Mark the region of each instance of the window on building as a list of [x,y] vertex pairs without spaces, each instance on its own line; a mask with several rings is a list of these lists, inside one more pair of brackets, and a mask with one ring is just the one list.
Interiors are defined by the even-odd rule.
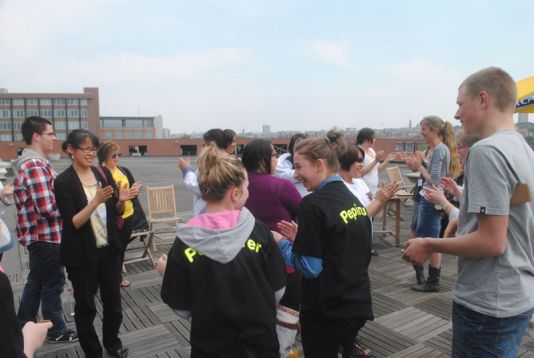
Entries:
[[65,99],[54,99],[54,105],[65,105]]
[[21,128],[22,122],[17,122],[16,120],[13,124],[14,129],[16,130],[20,130]]
[[81,109],[81,116],[82,118],[86,118],[88,117],[88,113],[87,109]]
[[39,110],[35,109],[27,109],[26,112],[26,117],[34,116],[38,116],[39,114]]
[[47,118],[51,118],[53,115],[53,111],[50,109],[41,109],[40,111],[40,115],[43,117]]
[[109,131],[106,131],[105,133],[106,139],[110,140],[113,139],[113,132]]
[[115,138],[118,139],[123,139],[123,133],[121,131],[117,131],[115,134]]
[[154,126],[153,123],[153,119],[145,119],[144,122],[144,127],[146,128],[150,128]]
[[63,109],[54,109],[54,115],[57,119],[58,117],[60,118],[64,118],[65,116],[65,110]]
[[9,110],[0,110],[0,118],[11,118],[11,111]]
[[143,132],[141,131],[136,131],[135,134],[135,139],[143,139]]
[[10,105],[10,99],[0,99],[0,105]]
[[80,105],[85,106],[88,104],[87,99],[80,99]]
[[52,100],[50,99],[40,99],[40,105],[43,106],[51,106],[52,104]]
[[23,106],[24,104],[24,99],[13,99],[12,102],[13,106]]
[[149,139],[153,139],[153,133],[154,132],[150,131],[146,133],[146,138]]
[[82,121],[81,124],[82,129],[88,129],[88,122],[86,121]]
[[128,133],[127,131],[127,139],[133,139],[133,132],[129,131]]
[[56,130],[59,129],[66,129],[66,122],[62,120],[55,120],[54,122],[54,126]]
[[79,99],[68,99],[67,101],[67,105],[72,106],[78,106],[79,104]]
[[61,140],[62,141],[66,140],[66,133],[64,132],[56,132],[55,135],[57,140]]
[[128,119],[126,120],[125,121],[125,127],[128,128],[143,128],[143,120],[141,119]]
[[0,141],[4,141],[4,142],[8,141],[12,141],[12,135],[10,134],[0,134]]
[[0,130],[11,130],[12,127],[11,122],[12,121],[5,121],[5,120],[0,122]]
[[79,116],[79,111],[76,109],[69,109],[68,112],[68,117],[71,118],[78,118]]
[[22,109],[16,109],[14,110],[13,111],[13,117],[16,118],[25,118],[25,111]]
[[80,129],[80,125],[79,121],[70,121],[69,120],[68,125],[69,130]]
[[122,128],[123,119],[102,119],[101,122],[101,127],[104,128]]
[[17,141],[22,141],[23,139],[22,134],[18,133],[16,135],[15,133],[14,140]]
[[26,99],[25,101],[27,106],[37,106],[38,104],[38,99]]

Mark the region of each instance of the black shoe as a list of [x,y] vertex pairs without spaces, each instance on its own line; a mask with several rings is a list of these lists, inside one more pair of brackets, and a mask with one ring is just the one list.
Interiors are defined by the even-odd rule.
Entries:
[[122,358],[127,358],[128,356],[128,352],[129,352],[128,348],[123,347],[112,353],[109,354],[113,357]]
[[47,339],[48,343],[69,343],[74,342],[79,340],[76,332],[72,330],[68,330],[66,333],[55,336],[54,337],[50,336]]

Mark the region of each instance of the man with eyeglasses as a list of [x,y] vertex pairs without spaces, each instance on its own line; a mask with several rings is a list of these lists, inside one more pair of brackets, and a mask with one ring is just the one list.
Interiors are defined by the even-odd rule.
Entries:
[[48,331],[48,342],[55,343],[66,343],[75,341],[79,338],[75,332],[67,328],[62,313],[62,305],[60,296],[65,284],[65,274],[59,258],[59,249],[61,229],[62,224],[53,189],[53,182],[57,174],[52,168],[46,158],[53,151],[56,138],[54,134],[52,123],[48,120],[40,117],[28,117],[21,126],[22,136],[27,146],[23,150],[20,158],[14,165],[16,176],[14,183],[14,200],[16,205],[17,217],[16,233],[20,243],[28,249],[30,269],[21,299],[18,316],[21,327],[29,321],[36,322],[39,306],[42,302],[42,315],[45,320],[50,320],[54,326]]

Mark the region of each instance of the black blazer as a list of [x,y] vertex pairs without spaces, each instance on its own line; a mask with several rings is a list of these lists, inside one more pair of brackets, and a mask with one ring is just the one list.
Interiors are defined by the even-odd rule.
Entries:
[[[63,222],[60,249],[60,259],[62,264],[67,268],[74,268],[90,264],[95,264],[97,261],[97,253],[96,240],[89,220],[78,229],[75,228],[72,221],[73,216],[83,209],[88,203],[82,184],[72,165],[54,179],[54,188],[56,200]],[[113,196],[106,201],[108,242],[117,253],[120,252],[120,243],[117,224],[118,214],[116,209],[117,197]],[[103,168],[107,180],[102,177],[95,167],[91,168],[98,182],[103,186],[112,185],[116,193],[118,193],[117,188],[109,170]]]

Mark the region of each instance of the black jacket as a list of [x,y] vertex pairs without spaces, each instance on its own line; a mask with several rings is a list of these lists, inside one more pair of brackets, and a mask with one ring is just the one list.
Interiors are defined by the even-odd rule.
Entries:
[[[97,259],[97,253],[96,240],[89,220],[81,227],[77,229],[73,226],[72,218],[88,204],[87,198],[80,180],[72,165],[55,178],[54,187],[57,205],[63,221],[61,242],[60,247],[60,259],[63,265],[67,268],[74,268],[90,264],[95,264]],[[115,195],[106,201],[108,242],[118,253],[120,250],[120,241],[118,235],[118,228],[117,224],[118,214],[116,208],[116,204],[118,199]],[[96,168],[92,167],[92,170],[97,180],[103,187],[111,184],[118,195],[117,188],[110,172],[105,168],[102,169],[106,176],[107,180],[102,177]]]

